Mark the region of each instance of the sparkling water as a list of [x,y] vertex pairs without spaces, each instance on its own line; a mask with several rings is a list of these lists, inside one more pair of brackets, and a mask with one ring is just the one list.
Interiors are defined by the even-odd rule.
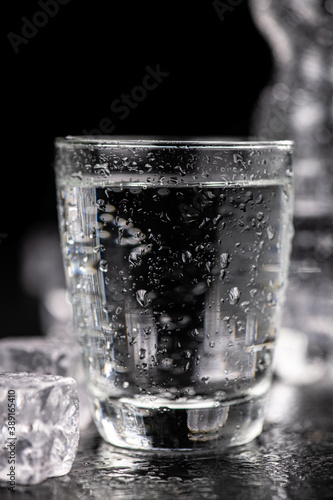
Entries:
[[178,184],[138,184],[86,183],[73,180],[58,184],[61,231],[66,273],[73,309],[75,327],[80,337],[85,368],[88,372],[97,425],[105,439],[121,446],[188,449],[206,447],[210,440],[216,445],[240,444],[259,434],[263,421],[263,401],[271,381],[273,348],[280,317],[281,299],[285,285],[291,233],[291,189],[287,179],[282,182],[269,180],[259,182]]

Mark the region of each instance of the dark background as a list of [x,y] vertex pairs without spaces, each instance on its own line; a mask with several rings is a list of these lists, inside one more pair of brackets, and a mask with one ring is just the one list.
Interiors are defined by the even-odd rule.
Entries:
[[[5,64],[2,120],[4,129],[0,207],[0,336],[41,334],[38,300],[22,286],[22,248],[26,239],[38,228],[57,224],[53,166],[53,141],[56,136],[75,135],[98,128],[105,117],[113,121],[115,135],[223,136],[245,136],[249,134],[251,116],[259,93],[268,82],[272,71],[272,61],[270,49],[253,24],[247,0],[199,1],[182,0],[114,3],[109,0],[82,1],[70,0],[61,5],[56,0],[24,1],[6,3],[5,29],[3,35]],[[169,74],[125,118],[109,109],[112,103],[142,83],[148,67],[155,69],[158,65],[161,71]],[[42,3],[59,10],[52,15],[36,15],[43,10]],[[30,21],[35,27],[22,31]],[[30,38],[19,39],[25,32]],[[36,28],[36,22],[43,25]]]

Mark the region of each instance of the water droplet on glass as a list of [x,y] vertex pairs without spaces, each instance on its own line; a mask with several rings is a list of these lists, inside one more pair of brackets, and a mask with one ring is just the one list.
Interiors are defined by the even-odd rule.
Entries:
[[199,225],[199,229],[201,229],[205,227],[210,221],[211,220],[207,217],[205,217]]
[[106,203],[105,202],[103,199],[99,199],[97,201],[96,200],[97,208],[104,211]]
[[178,180],[177,177],[173,176],[172,175],[168,181],[167,180],[168,184],[176,184],[174,185],[178,184]]
[[222,253],[220,256],[220,264],[222,268],[223,269],[227,268],[229,263],[229,254],[227,253]]
[[90,233],[89,236],[90,239],[94,239],[96,236],[96,228],[92,228]]
[[213,224],[215,225],[219,222],[222,217],[222,215],[218,214],[213,220]]
[[106,260],[102,259],[99,264],[99,269],[103,272],[107,272],[108,270],[108,262]]
[[238,288],[236,287],[234,287],[230,289],[229,296],[229,303],[232,305],[236,305],[239,300],[240,296],[240,292]]
[[258,212],[256,218],[257,216],[257,218],[260,222],[264,217],[264,213],[262,212]]
[[267,236],[269,240],[270,240],[274,239],[275,235],[275,227],[274,227],[270,225],[267,228]]
[[136,298],[139,304],[143,307],[147,307],[147,306],[149,303],[150,302],[147,294],[147,291],[143,289],[141,289],[136,292]]
[[263,200],[263,195],[261,194],[259,194],[256,200],[256,204],[261,204]]
[[192,258],[192,255],[190,251],[186,250],[187,251],[182,252],[182,260],[184,263],[189,262],[191,262]]
[[95,247],[94,247],[93,251],[96,253],[100,252],[104,252],[105,250],[105,246],[103,245],[99,245]]
[[146,349],[140,348],[140,353],[139,355],[140,359],[144,359],[146,355]]
[[120,246],[121,242],[121,241],[123,237],[124,233],[124,229],[123,227],[119,227],[118,230],[118,242]]

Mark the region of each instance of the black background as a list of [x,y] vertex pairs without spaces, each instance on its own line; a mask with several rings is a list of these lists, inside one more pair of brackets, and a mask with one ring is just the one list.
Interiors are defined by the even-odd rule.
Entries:
[[[0,309],[1,325],[0,336],[40,334],[37,299],[26,293],[21,284],[21,248],[25,239],[34,228],[56,223],[56,208],[53,167],[53,141],[56,136],[75,135],[98,128],[105,117],[113,121],[115,135],[222,136],[245,136],[249,134],[251,116],[259,93],[268,82],[272,71],[272,61],[270,49],[253,24],[247,0],[199,1],[180,0],[139,2],[100,0],[87,2],[72,0],[61,6],[55,16],[38,16],[43,0],[7,2],[3,40],[4,44],[3,143],[0,208]],[[109,108],[112,103],[142,83],[147,66],[169,74],[123,119]],[[8,33],[21,36],[25,21],[46,23],[25,43],[18,43],[15,51]]]

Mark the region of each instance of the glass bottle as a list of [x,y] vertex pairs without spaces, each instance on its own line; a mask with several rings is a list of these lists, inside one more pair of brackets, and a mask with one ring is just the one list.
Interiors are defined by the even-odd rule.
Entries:
[[[289,367],[293,372],[288,372],[293,381],[302,383],[321,377],[333,376],[333,173],[333,0],[249,0],[253,18],[258,28],[271,47],[274,65],[270,83],[262,92],[254,109],[251,134],[261,139],[293,139],[295,143],[294,166],[295,232],[287,297],[285,307],[284,333],[288,332],[282,345],[292,353],[293,346],[299,352],[299,345],[306,346],[304,359],[296,366],[296,357]],[[278,373],[282,373],[288,378],[287,366],[278,366],[288,356],[285,350],[282,356],[277,356]]]

